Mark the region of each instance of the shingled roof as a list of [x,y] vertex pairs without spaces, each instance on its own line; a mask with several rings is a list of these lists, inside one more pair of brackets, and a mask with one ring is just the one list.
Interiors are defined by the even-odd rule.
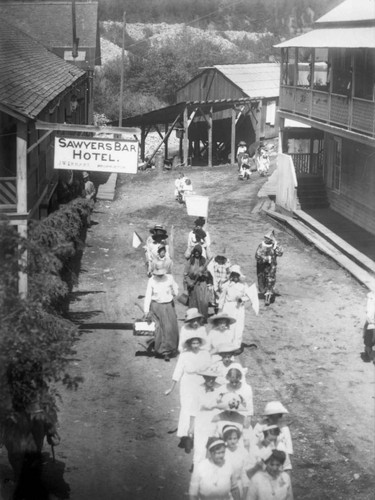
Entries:
[[278,63],[254,63],[250,64],[216,65],[214,67],[229,79],[247,95],[252,98],[261,97],[270,98],[279,97],[279,91],[280,67]]
[[51,101],[65,90],[75,84],[81,78],[85,76],[84,71],[64,61],[27,35],[4,20],[0,20],[0,105],[29,118],[35,118]]
[[[19,2],[0,4],[0,17],[5,18],[12,24],[39,41],[48,48],[68,48],[72,47],[72,2],[61,1],[59,2]],[[79,39],[79,46],[87,48],[91,47],[95,48],[97,44],[98,2],[76,2],[76,35]]]

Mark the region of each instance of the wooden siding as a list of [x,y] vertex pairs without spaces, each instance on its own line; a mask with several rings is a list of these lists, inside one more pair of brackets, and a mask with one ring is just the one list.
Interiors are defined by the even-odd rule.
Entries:
[[201,74],[195,79],[191,81],[183,88],[177,91],[176,98],[176,102],[200,100],[231,99],[243,98],[248,96],[238,88],[229,80],[215,70],[207,70]]
[[366,147],[353,141],[342,139],[342,160],[340,192],[337,192],[332,189],[327,190],[328,198],[333,209],[339,212],[344,216],[373,234],[375,234],[375,170],[374,166],[375,148]]

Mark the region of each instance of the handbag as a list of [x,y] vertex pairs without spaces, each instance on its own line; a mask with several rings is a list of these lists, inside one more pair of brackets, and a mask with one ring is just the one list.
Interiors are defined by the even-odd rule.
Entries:
[[188,293],[184,292],[177,297],[177,301],[182,304],[182,305],[187,306],[189,302],[189,297]]

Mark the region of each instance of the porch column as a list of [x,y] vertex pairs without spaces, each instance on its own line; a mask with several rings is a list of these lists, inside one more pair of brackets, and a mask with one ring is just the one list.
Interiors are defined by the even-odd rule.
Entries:
[[285,120],[283,117],[279,117],[279,123],[278,142],[278,153],[283,153],[284,147],[283,143],[284,139],[284,132],[285,124]]
[[235,156],[236,152],[235,149],[235,141],[236,121],[236,111],[234,107],[231,110],[231,165],[235,165]]
[[[16,154],[17,178],[17,214],[24,214],[25,219],[20,222],[17,226],[18,233],[22,238],[27,238],[27,157],[27,124],[18,120],[17,125]],[[27,274],[21,270],[18,272],[18,291],[21,298],[26,298],[28,285],[27,280]],[[27,265],[27,252],[25,251],[19,256],[19,263],[20,269]]]
[[144,162],[145,160],[145,137],[146,139],[145,127],[143,124],[141,127],[141,161]]
[[187,106],[186,106],[183,113],[183,126],[184,130],[183,137],[183,156],[182,161],[185,165],[186,167],[188,164],[188,155],[189,143],[188,132],[189,128],[188,123],[188,110]]
[[164,159],[166,160],[168,157],[168,144],[169,136],[167,136],[168,130],[168,123],[165,123],[165,137],[167,137],[167,138],[164,143]]
[[212,168],[212,156],[213,136],[213,107],[211,106],[209,111],[208,118],[208,166]]

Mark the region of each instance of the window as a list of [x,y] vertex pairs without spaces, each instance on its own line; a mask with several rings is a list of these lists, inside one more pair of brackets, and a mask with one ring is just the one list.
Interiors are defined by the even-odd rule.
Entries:
[[298,64],[298,70],[297,85],[303,87],[310,87],[311,78],[312,72],[313,49],[309,48],[297,48]]
[[355,54],[355,71],[354,75],[355,79],[354,92],[354,96],[360,98],[373,101],[374,99],[375,75],[375,50],[371,49],[362,49]]
[[295,85],[295,48],[286,48],[282,50],[282,69],[281,67],[282,73],[282,84],[291,86]]
[[332,77],[333,81],[332,85],[332,92],[337,94],[346,95],[351,94],[352,69],[351,66],[351,57],[349,51],[345,49],[336,49],[333,53],[333,71]]
[[315,51],[315,57],[313,71],[313,85],[314,89],[328,91],[330,83],[331,66],[328,62],[328,49],[324,48],[316,48]]

